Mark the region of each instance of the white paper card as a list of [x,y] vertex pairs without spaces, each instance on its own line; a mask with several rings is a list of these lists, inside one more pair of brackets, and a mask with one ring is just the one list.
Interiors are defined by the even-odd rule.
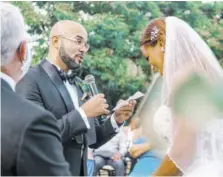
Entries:
[[135,100],[145,95],[139,91],[136,92],[136,93],[131,96],[126,100],[123,101],[117,105],[116,106],[113,110],[114,111],[124,106],[128,105],[130,100]]

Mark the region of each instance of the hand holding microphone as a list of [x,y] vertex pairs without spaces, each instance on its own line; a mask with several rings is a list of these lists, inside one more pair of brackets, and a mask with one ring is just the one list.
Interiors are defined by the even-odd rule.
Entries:
[[93,75],[87,75],[84,80],[86,84],[87,84],[90,91],[90,95],[91,97],[86,103],[82,105],[82,109],[83,109],[88,118],[94,118],[102,115],[106,115],[110,113],[110,112],[108,109],[109,105],[108,105],[106,100],[104,94],[98,94],[98,90],[96,85],[95,83],[95,79]]
[[85,113],[88,118],[94,118],[101,115],[106,115],[110,113],[111,112],[107,109],[108,107],[108,105],[105,98],[104,99],[104,94],[98,94],[94,96],[85,103],[83,104],[81,108],[83,109]]
[[[93,75],[87,75],[85,78],[85,83],[87,84],[90,91],[90,93],[91,99],[85,103],[82,107],[88,117],[95,117],[100,116],[100,119],[102,123],[104,119],[105,119],[103,115],[105,115],[109,114],[108,105],[104,97],[104,94],[98,94],[98,90],[96,85],[95,83],[95,79]],[[114,117],[116,121],[117,122],[121,124],[126,120],[128,120],[132,114],[133,111],[135,107],[136,103],[135,99],[136,99],[142,96],[142,94],[138,92],[132,96],[127,100],[125,101],[123,100],[119,102],[114,110]]]

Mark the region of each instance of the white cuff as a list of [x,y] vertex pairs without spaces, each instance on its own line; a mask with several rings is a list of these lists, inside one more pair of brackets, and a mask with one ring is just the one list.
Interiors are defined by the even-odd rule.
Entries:
[[114,114],[112,114],[111,118],[110,118],[112,126],[114,129],[116,133],[118,133],[120,129],[120,128],[117,123],[114,117]]
[[76,109],[78,110],[87,128],[90,129],[90,125],[88,121],[88,119],[83,109],[81,108]]

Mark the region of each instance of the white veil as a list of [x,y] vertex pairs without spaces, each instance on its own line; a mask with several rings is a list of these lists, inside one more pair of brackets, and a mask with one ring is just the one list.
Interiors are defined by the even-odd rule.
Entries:
[[199,68],[199,70],[204,70],[211,78],[216,79],[223,75],[222,69],[218,62],[216,58],[208,46],[203,40],[196,32],[193,28],[190,27],[187,23],[180,19],[176,17],[167,17],[165,21],[166,25],[166,41],[164,61],[164,79],[163,98],[163,102],[168,101],[168,97],[172,88],[173,82],[173,77],[175,73],[184,70],[185,66],[189,65],[195,68]]
[[[170,100],[170,96],[173,86],[174,78],[183,71],[185,70],[185,67],[189,66],[202,71],[210,78],[216,81],[223,77],[223,72],[221,67],[216,58],[208,46],[196,32],[185,22],[175,17],[167,17],[165,23],[166,21],[166,43],[164,61],[164,67],[162,99],[163,104],[168,105]],[[182,172],[186,173],[196,161],[195,159],[199,158],[196,150],[197,142],[201,140],[197,137],[197,132],[194,132],[191,126],[181,122],[180,121],[179,125],[174,125],[174,135],[172,140],[172,144],[168,152],[169,157],[172,159]],[[222,125],[219,130],[223,128]]]

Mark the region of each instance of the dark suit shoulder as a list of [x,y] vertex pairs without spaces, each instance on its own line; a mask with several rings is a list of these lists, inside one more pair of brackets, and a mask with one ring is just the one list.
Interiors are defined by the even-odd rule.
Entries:
[[40,76],[41,68],[40,70],[40,65],[36,65],[36,66],[30,68],[29,70],[24,76],[17,84],[18,85],[20,85],[20,83],[25,83],[23,82],[29,81],[30,84],[30,82],[34,82],[38,81],[38,79]]
[[31,68],[30,68],[26,75],[16,84],[16,93],[22,97],[27,99],[31,101],[33,101],[43,107],[45,107],[44,106],[42,99],[41,94],[40,92],[41,88],[45,88],[44,85],[45,84],[41,82],[43,81],[41,74],[41,70],[39,65],[36,66]]
[[[2,118],[6,120],[9,116],[12,121],[14,120],[16,121],[15,124],[20,124],[18,123],[23,122],[21,123],[23,127],[26,125],[30,124],[31,122],[41,118],[42,119],[43,117],[46,118],[56,119],[51,113],[45,110],[39,106],[33,103],[32,102],[21,97],[15,93],[6,89],[2,89],[2,107],[1,105],[2,111]],[[7,116],[7,117],[4,116],[8,115]]]
[[16,168],[15,165],[17,160],[19,147],[21,142],[23,138],[26,133],[26,131],[34,126],[48,126],[54,132],[58,133],[58,139],[59,137],[59,130],[56,124],[56,120],[51,113],[46,111],[40,107],[21,97],[15,94],[12,90],[2,87],[1,90],[1,96],[2,94],[1,103],[1,144],[2,142],[1,150],[2,154],[1,158],[2,164],[1,166],[3,171],[9,171],[10,167],[11,169]]

